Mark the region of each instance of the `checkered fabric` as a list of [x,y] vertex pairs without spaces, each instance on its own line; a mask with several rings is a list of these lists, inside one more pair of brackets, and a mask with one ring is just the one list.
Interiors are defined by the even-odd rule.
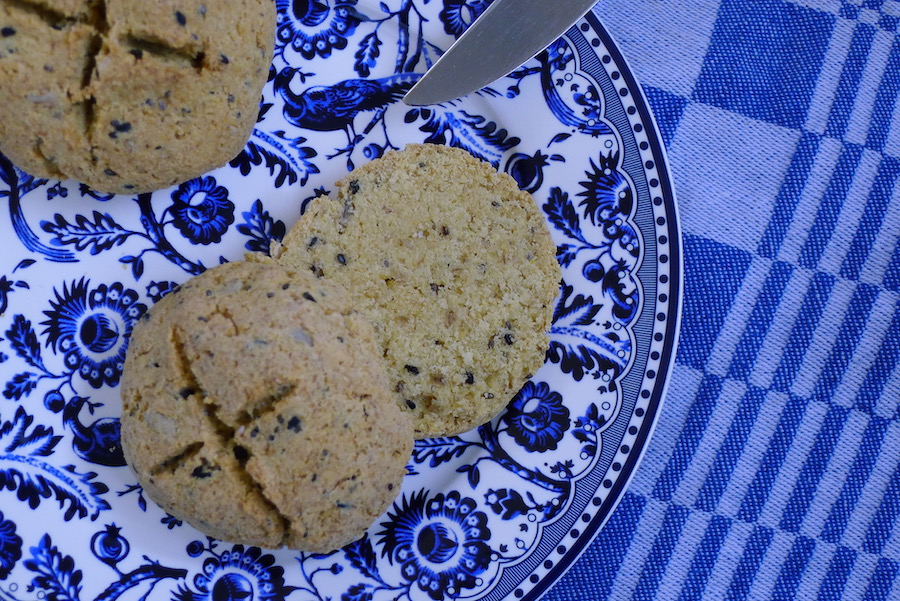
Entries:
[[595,9],[617,41],[649,98],[669,153],[683,223],[685,276],[682,336],[668,396],[653,439],[626,495],[602,532],[568,574],[546,594],[547,601],[624,599],[649,600],[837,599],[875,601],[900,599],[900,182],[900,0],[602,0]]

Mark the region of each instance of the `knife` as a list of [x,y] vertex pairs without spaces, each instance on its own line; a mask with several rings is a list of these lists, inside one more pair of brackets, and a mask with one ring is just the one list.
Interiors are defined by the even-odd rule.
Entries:
[[495,0],[451,46],[404,96],[403,103],[414,106],[436,104],[459,98],[471,92],[481,89],[529,60],[555,40],[586,14],[598,0]]

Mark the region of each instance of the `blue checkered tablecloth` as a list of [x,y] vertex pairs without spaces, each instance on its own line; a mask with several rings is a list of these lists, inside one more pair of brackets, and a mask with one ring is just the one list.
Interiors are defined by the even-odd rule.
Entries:
[[626,495],[602,532],[568,574],[549,591],[546,600],[833,599],[900,600],[900,180],[900,0],[601,0],[596,10],[630,62],[652,105],[669,153],[684,229],[685,284],[682,335],[668,397],[655,435]]

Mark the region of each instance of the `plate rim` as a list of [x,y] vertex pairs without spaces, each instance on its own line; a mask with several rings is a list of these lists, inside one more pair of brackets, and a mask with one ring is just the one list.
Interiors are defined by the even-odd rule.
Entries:
[[671,175],[671,167],[658,124],[646,95],[627,60],[594,8],[568,31],[578,28],[580,23],[587,22],[593,32],[599,36],[606,50],[616,65],[630,92],[636,99],[635,104],[643,124],[652,124],[652,128],[645,129],[652,154],[662,160],[656,160],[660,181],[661,195],[667,208],[667,224],[671,270],[674,276],[670,278],[670,316],[666,324],[666,343],[660,358],[657,378],[648,405],[653,411],[648,411],[635,439],[641,441],[639,453],[630,453],[622,469],[628,476],[617,479],[591,519],[582,530],[581,536],[573,541],[561,558],[535,586],[521,597],[524,601],[535,601],[556,586],[570,571],[596,540],[627,492],[651,442],[662,413],[675,366],[683,312],[683,282],[684,270],[682,228],[675,187]]

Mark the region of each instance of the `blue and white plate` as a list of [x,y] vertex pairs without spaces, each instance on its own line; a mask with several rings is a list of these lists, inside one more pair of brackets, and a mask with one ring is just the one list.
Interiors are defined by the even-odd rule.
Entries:
[[[71,182],[36,180],[0,157],[0,198],[7,209],[0,226],[0,601],[69,600],[343,600],[535,599],[563,573],[596,534],[623,494],[657,420],[674,354],[680,311],[681,249],[675,202],[661,140],[640,88],[597,17],[589,15],[543,53],[488,89],[442,106],[410,109],[398,99],[490,2],[484,0],[276,0],[279,13],[275,56],[256,129],[244,151],[231,164],[176,187],[145,195],[108,197]],[[265,250],[293,224],[308,201],[354,167],[408,143],[424,141],[463,147],[515,177],[545,211],[564,272],[546,363],[497,419],[463,436],[417,442],[402,489],[395,502],[360,541],[326,556],[262,549],[209,540],[149,502],[124,464],[118,438],[120,402],[117,388],[132,326],[144,311],[179,283],[207,267]]]

